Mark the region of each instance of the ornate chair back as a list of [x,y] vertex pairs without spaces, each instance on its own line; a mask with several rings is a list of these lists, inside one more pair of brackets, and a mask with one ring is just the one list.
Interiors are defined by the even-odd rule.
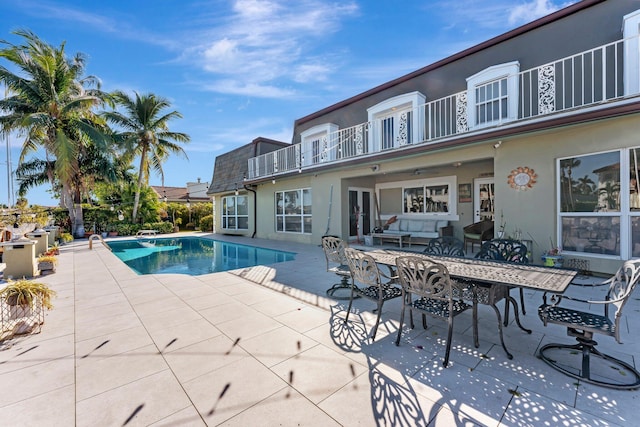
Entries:
[[611,303],[604,305],[604,315],[612,319],[615,325],[614,332],[610,335],[614,336],[617,342],[621,344],[619,333],[620,329],[619,324],[623,308],[631,295],[640,278],[640,259],[626,261],[623,265],[609,281],[610,283],[608,291],[605,300]]
[[424,251],[425,254],[447,256],[464,257],[465,255],[463,242],[455,237],[449,236],[443,236],[441,237],[430,239]]
[[348,246],[343,240],[337,237],[331,236],[324,236],[322,239],[322,245],[326,260],[327,266],[327,271],[331,270],[330,269],[330,263],[341,265],[347,265],[346,259],[344,253],[344,251]]
[[529,262],[528,255],[528,248],[520,241],[509,239],[493,239],[483,243],[480,250],[476,255],[476,258],[527,264]]
[[444,265],[417,257],[408,256],[404,257],[398,257],[396,261],[398,278],[405,292],[424,298],[445,301],[449,301],[450,305],[453,305],[452,284],[447,268]]
[[353,280],[367,286],[379,286],[382,284],[380,271],[374,259],[365,253],[351,248],[346,248],[344,251],[346,262],[349,267]]

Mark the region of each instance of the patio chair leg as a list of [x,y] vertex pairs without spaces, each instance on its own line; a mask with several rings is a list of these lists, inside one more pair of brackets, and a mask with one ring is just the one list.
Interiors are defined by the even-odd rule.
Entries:
[[520,298],[522,314],[526,316],[526,312],[524,300],[524,290],[521,288],[519,289],[520,293]]
[[345,319],[345,323],[347,323],[351,310],[353,301],[354,291],[352,287],[351,292],[351,296],[348,307],[347,312]]
[[443,363],[443,367],[447,367],[449,360],[451,345],[453,330],[453,318],[450,318],[449,321],[448,333],[446,347],[445,353],[445,357]]
[[475,348],[479,347],[478,321],[478,305],[476,301],[473,302],[472,311],[473,335]]
[[404,303],[401,312],[400,320],[397,337],[395,343],[396,346],[399,346],[400,341],[403,327],[404,323],[405,310],[405,306]]
[[375,337],[377,333],[378,326],[380,321],[382,309],[382,304],[380,303],[378,303],[377,310],[378,313],[377,314],[376,322],[372,331],[372,341],[375,341]]

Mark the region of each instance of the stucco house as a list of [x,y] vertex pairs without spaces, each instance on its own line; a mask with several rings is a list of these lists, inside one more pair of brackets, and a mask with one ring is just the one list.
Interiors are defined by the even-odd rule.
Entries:
[[[550,246],[561,246],[566,257],[587,260],[592,271],[611,272],[616,270],[622,260],[640,256],[640,210],[637,202],[640,147],[640,3],[632,0],[585,0],[396,79],[296,120],[291,144],[249,157],[238,195],[247,196],[247,228],[234,231],[251,236],[318,244],[325,233],[356,241],[391,217],[448,220],[456,237],[462,237],[462,228],[483,218],[494,218],[496,232],[527,240],[535,263]],[[217,207],[237,189],[228,185],[214,189]],[[215,210],[218,225],[229,224],[226,209]]]

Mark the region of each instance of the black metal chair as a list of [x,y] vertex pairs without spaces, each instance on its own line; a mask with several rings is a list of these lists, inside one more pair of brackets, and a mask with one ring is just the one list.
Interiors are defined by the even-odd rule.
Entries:
[[[474,306],[466,303],[459,298],[454,297],[454,294],[462,292],[454,292],[455,283],[450,279],[447,268],[443,264],[412,256],[403,256],[396,259],[398,277],[402,287],[403,302],[398,333],[395,344],[399,346],[404,322],[405,309],[410,309],[410,327],[414,328],[412,312],[417,311],[424,315],[447,320],[448,326],[447,341],[443,366],[447,367],[449,359],[453,329],[454,317]],[[477,323],[474,318],[474,339],[477,347]],[[414,295],[418,299],[413,299]]]
[[[480,251],[476,254],[476,258],[483,259],[487,259],[514,263],[529,264],[528,253],[528,248],[521,242],[517,240],[507,239],[493,239],[482,244]],[[524,293],[522,288],[520,288],[520,302],[523,315],[527,315],[524,302]],[[505,327],[508,323],[508,302],[505,302]]]
[[460,240],[451,236],[444,236],[430,239],[423,253],[433,255],[463,257],[465,256],[464,247],[464,243]]
[[[520,321],[517,302],[510,294],[511,287],[493,283],[472,283],[474,290],[473,296],[478,304],[489,305],[494,309],[498,320],[499,334],[502,346],[508,358],[512,359],[512,355],[508,350],[504,341],[502,325],[503,325],[502,317],[496,304],[501,300],[505,300],[505,306],[504,325],[508,325],[508,314],[509,304],[513,305],[515,321],[522,330],[530,334],[532,331],[523,327]],[[482,244],[480,251],[476,254],[476,258],[506,262],[517,263],[528,263],[527,250],[526,246],[518,241],[507,239],[493,239]],[[521,288],[520,291],[520,297],[524,314],[524,296]]]
[[[351,287],[351,296],[345,319],[345,323],[347,322],[351,311],[353,300],[357,295],[371,300],[377,303],[377,317],[374,328],[371,333],[373,342],[376,335],[381,316],[383,305],[385,301],[402,296],[402,290],[397,285],[397,277],[388,276],[381,272],[373,258],[365,253],[351,248],[345,248],[344,253],[350,272],[352,280]],[[364,287],[357,287],[355,282],[359,282]]]
[[[640,372],[628,363],[602,353],[596,349],[597,342],[593,338],[594,333],[614,337],[620,344],[620,322],[622,310],[640,278],[640,260],[634,259],[625,262],[615,275],[604,283],[609,285],[607,293],[603,300],[587,300],[561,295],[554,295],[551,300],[552,304],[547,304],[547,293],[543,297],[544,302],[539,308],[538,313],[545,326],[550,323],[566,327],[568,335],[576,338],[578,344],[548,344],[542,347],[539,352],[540,358],[555,369],[572,377],[590,383],[616,389],[632,389],[640,387]],[[586,304],[603,307],[603,315],[558,306],[560,302],[565,299]],[[603,371],[593,374],[591,368],[595,358],[603,362]],[[576,354],[581,356],[581,367],[573,367],[569,365],[570,361]],[[552,355],[554,351],[568,350],[569,359],[560,357],[556,354]],[[612,382],[612,377],[629,380],[624,382]]]
[[344,255],[344,251],[348,246],[346,242],[339,238],[334,236],[324,236],[322,239],[322,246],[326,261],[326,267],[328,272],[332,272],[339,276],[341,280],[326,291],[326,294],[331,297],[337,299],[346,299],[350,296],[336,295],[335,293],[340,290],[349,290],[351,286],[349,282],[351,274]]

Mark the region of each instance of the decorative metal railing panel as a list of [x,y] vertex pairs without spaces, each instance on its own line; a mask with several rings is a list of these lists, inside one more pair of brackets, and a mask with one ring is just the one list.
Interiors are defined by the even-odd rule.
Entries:
[[[326,135],[321,139],[320,147],[314,156],[312,145],[307,146],[299,144],[249,159],[249,179],[255,179],[361,156],[370,155],[383,150],[398,149],[410,145],[430,143],[477,130],[469,120],[469,111],[476,106],[468,105],[467,90],[459,93],[425,103],[412,110],[400,112],[395,118],[398,124],[397,130],[389,124],[395,123],[388,118],[358,124]],[[625,66],[625,44],[630,40],[621,40],[558,60],[518,73],[518,107],[517,118],[511,123],[574,110],[620,99],[625,96],[624,80]]]

